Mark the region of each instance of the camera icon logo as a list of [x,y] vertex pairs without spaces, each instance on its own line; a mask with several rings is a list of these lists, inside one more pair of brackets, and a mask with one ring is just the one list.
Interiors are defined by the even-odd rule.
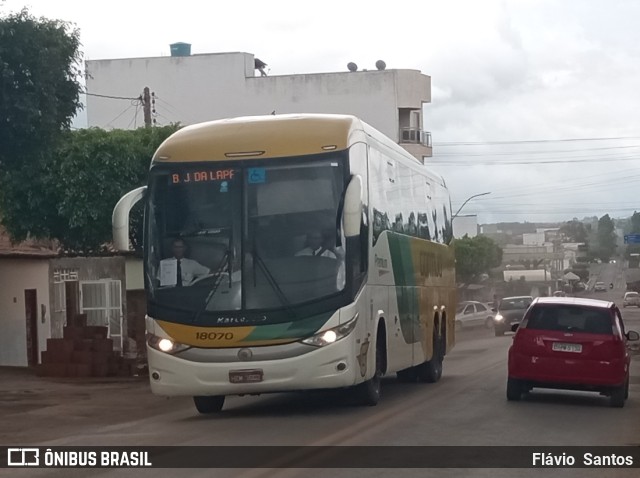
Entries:
[[39,466],[40,462],[39,457],[40,448],[7,448],[7,466],[19,467]]

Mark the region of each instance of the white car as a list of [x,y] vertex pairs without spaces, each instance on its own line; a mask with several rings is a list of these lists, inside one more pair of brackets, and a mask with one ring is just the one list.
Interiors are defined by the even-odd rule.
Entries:
[[630,292],[626,292],[624,296],[623,303],[623,307],[625,308],[629,306],[633,306],[640,307],[640,294],[637,292],[632,291]]
[[490,329],[493,325],[493,314],[490,308],[484,303],[473,301],[466,301],[460,303],[457,308],[455,319],[456,329],[467,328],[477,326],[484,326]]
[[603,292],[607,290],[607,289],[604,283],[602,282],[596,282],[594,287],[594,291],[597,292]]

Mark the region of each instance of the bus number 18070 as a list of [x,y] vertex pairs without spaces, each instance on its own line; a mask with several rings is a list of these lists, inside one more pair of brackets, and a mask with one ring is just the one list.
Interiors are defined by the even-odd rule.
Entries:
[[230,332],[225,333],[223,332],[196,332],[196,340],[233,340],[234,334]]

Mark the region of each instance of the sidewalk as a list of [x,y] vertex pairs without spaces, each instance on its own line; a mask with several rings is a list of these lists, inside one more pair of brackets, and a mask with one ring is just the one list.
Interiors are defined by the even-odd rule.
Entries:
[[0,444],[6,444],[42,442],[77,431],[80,422],[85,429],[156,415],[174,407],[167,398],[155,396],[151,393],[147,377],[79,378],[67,378],[37,377],[33,371],[26,368],[10,367],[0,367],[0,421],[3,425],[0,429]]

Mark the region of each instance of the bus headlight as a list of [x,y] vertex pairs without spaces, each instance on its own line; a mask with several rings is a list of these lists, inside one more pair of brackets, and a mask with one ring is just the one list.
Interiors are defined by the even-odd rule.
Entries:
[[494,319],[494,320],[498,322],[502,322],[504,319],[504,318],[501,314],[497,314]]
[[302,340],[303,343],[320,347],[332,344],[348,336],[354,329],[357,321],[358,316],[357,314],[353,319],[346,323],[318,333],[318,334]]
[[165,353],[172,354],[182,351],[190,347],[176,342],[168,338],[159,337],[151,334],[147,334],[147,342],[149,346],[155,349]]

